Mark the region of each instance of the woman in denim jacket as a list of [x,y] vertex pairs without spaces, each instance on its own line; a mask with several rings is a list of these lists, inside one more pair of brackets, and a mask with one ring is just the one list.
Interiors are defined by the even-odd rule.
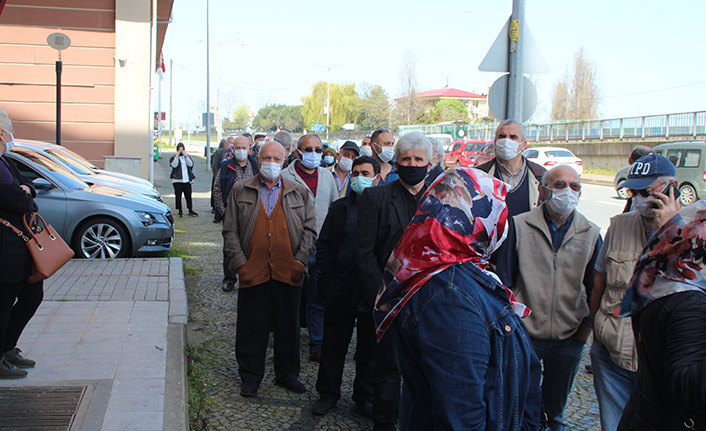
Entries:
[[398,325],[398,347],[403,383],[399,422],[401,430],[537,430],[540,422],[540,366],[520,318],[529,315],[530,310],[515,300],[513,293],[500,284],[495,275],[486,270],[489,255],[500,246],[506,234],[507,210],[505,200],[509,186],[479,170],[458,168],[444,173],[431,185],[387,265],[376,305],[377,336],[381,339],[390,325]]

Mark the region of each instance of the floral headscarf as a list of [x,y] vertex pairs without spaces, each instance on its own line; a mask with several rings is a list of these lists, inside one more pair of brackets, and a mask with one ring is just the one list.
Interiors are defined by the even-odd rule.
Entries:
[[623,317],[635,315],[654,300],[675,293],[687,291],[701,291],[706,294],[706,279],[702,272],[706,267],[704,260],[706,256],[706,198],[682,209],[654,234],[643,251],[637,263],[624,298],[614,314]]
[[[498,248],[506,236],[507,208],[505,201],[509,188],[507,184],[480,170],[468,168],[456,168],[440,175],[427,191],[419,207],[387,263],[383,276],[383,284],[378,294],[374,313],[377,324],[377,338],[380,339],[393,320],[408,301],[429,279],[454,264],[470,262],[482,270],[487,269],[489,256]],[[511,291],[506,288],[508,299],[517,314],[524,317],[531,311],[516,301]]]
[[223,160],[229,160],[233,158],[234,158],[234,145],[232,144],[227,144],[225,151]]

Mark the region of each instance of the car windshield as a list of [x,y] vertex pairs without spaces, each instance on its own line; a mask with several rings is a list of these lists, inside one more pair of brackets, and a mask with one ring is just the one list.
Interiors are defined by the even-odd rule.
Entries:
[[546,151],[545,153],[547,157],[569,157],[573,158],[574,156],[570,151],[566,150],[552,150],[550,151]]
[[72,189],[81,189],[88,188],[89,186],[67,169],[51,160],[45,156],[31,150],[15,147],[12,151],[20,155],[32,163],[45,169],[51,172],[55,178],[65,186]]
[[58,159],[62,162],[70,169],[78,174],[85,175],[91,175],[94,173],[92,171],[78,161],[71,157],[67,154],[53,149],[48,149],[46,152]]
[[50,150],[52,151],[61,152],[74,159],[79,163],[85,167],[92,170],[96,170],[101,168],[96,166],[91,162],[80,155],[66,148],[62,148],[59,150]]
[[468,151],[481,151],[483,147],[486,144],[482,143],[466,143],[465,150]]

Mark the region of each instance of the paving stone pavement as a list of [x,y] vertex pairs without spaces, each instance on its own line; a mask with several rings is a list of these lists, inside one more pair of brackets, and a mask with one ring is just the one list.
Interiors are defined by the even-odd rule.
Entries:
[[[200,217],[176,217],[175,249],[184,259],[187,292],[189,302],[188,343],[200,347],[206,358],[202,363],[206,373],[206,391],[213,397],[203,430],[372,430],[372,421],[359,415],[350,397],[354,372],[353,347],[349,352],[345,367],[341,399],[331,413],[321,417],[311,415],[311,407],[318,398],[314,387],[319,364],[308,361],[308,335],[305,329],[301,331],[301,381],[309,388],[305,394],[293,394],[273,384],[272,339],[268,347],[264,378],[256,398],[245,399],[239,395],[240,384],[234,352],[237,291],[226,293],[221,291],[222,269],[222,247],[221,224],[213,223],[209,202],[211,174],[207,169],[202,147],[186,148],[195,160],[194,207]],[[588,346],[566,410],[570,430],[599,430],[598,409],[590,375],[585,372],[584,365],[588,363]],[[170,207],[174,208],[174,194],[169,178],[168,158],[171,154],[165,152],[155,167],[155,184]]]

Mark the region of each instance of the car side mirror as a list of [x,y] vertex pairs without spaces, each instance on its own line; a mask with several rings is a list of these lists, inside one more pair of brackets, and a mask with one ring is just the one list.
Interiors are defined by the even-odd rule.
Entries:
[[37,178],[32,181],[32,182],[36,190],[49,190],[53,188],[54,188],[53,184],[47,180],[43,178]]

